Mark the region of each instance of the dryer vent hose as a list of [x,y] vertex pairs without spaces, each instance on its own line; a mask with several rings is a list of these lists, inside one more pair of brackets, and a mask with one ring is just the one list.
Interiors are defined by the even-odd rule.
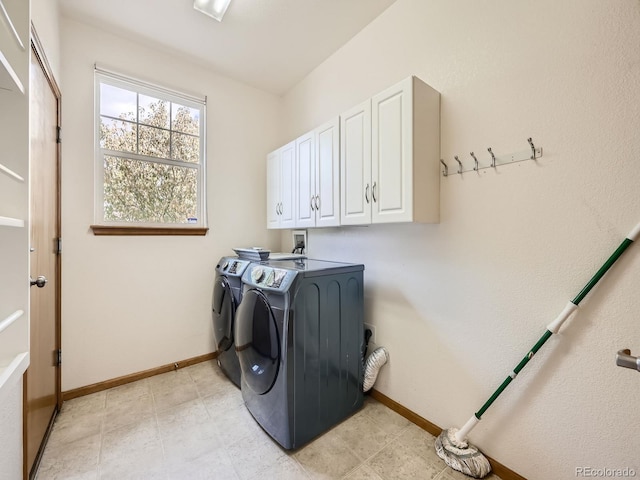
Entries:
[[376,380],[380,369],[385,365],[389,358],[389,355],[387,351],[384,347],[379,347],[370,354],[366,360],[364,368],[364,372],[363,391],[366,392],[372,388]]

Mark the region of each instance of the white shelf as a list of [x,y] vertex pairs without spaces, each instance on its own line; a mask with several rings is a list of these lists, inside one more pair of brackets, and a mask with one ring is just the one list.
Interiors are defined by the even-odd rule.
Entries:
[[24,220],[15,218],[5,217],[0,216],[0,226],[16,227],[20,228],[24,227]]
[[18,89],[23,95],[25,91],[24,87],[18,76],[13,68],[10,63],[2,52],[0,50],[0,89],[8,90],[12,91]]
[[24,314],[24,310],[18,310],[0,322],[0,332],[1,332],[7,328],[17,320]]
[[5,385],[11,385],[20,379],[28,367],[30,359],[29,352],[22,352],[9,359],[0,359],[0,403],[2,400],[2,395]]
[[29,320],[28,316],[29,294],[28,280],[29,269],[29,224],[29,123],[30,23],[30,2],[26,0],[0,0],[0,97],[1,111],[0,145],[2,149],[0,169],[0,408],[0,437],[8,442],[0,446],[3,450],[1,464],[22,466],[21,427],[23,420],[22,390],[24,374],[30,363],[29,346]]
[[0,172],[2,172],[9,176],[9,177],[22,183],[24,183],[24,178],[13,171],[1,163],[0,164]]
[[21,50],[25,51],[25,47],[6,9],[2,1],[0,0],[0,13],[6,23],[9,30],[12,34],[14,39]]

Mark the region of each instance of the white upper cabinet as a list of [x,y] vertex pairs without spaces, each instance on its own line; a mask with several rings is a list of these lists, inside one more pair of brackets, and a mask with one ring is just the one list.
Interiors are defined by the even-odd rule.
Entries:
[[371,218],[371,100],[367,101],[351,109],[340,116],[341,133],[340,138],[341,204],[341,225],[349,225],[370,224]]
[[294,205],[295,185],[295,142],[292,142],[271,153],[267,157],[267,228],[293,228],[295,225]]
[[311,132],[300,137],[295,141],[296,149],[296,178],[295,185],[296,189],[295,202],[295,226],[301,228],[314,227],[316,222],[314,204],[316,191],[315,186],[315,153],[314,134]]
[[329,122],[302,136],[268,156],[267,205],[267,228],[303,228],[402,222],[439,223],[440,94],[416,77],[409,77],[358,105]]
[[315,193],[314,207],[317,227],[327,227],[340,225],[340,166],[339,141],[340,137],[339,126],[339,118],[338,117],[314,130],[315,152]]
[[280,160],[281,166],[280,179],[281,177],[280,190],[281,201],[280,212],[280,228],[293,228],[295,225],[295,210],[294,206],[295,188],[295,142],[292,142],[281,148],[281,156]]
[[340,224],[339,198],[340,200],[339,183],[339,118],[335,119],[300,137],[296,141],[296,218],[295,227],[304,228],[328,226],[336,226]]
[[280,150],[277,150],[267,155],[267,183],[266,187],[267,193],[267,229],[279,228],[280,220]]
[[[410,77],[378,94],[370,100],[347,112],[341,116],[343,124],[341,141],[343,197],[341,224],[353,224],[411,222],[437,223],[439,219],[439,171],[438,167],[440,147],[439,112],[440,94],[416,77]],[[370,107],[370,129],[366,127]],[[364,132],[370,132],[369,138]]]

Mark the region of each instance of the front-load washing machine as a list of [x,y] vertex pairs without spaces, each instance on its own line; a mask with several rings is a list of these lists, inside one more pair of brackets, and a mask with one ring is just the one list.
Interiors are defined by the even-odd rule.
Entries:
[[217,362],[221,369],[231,380],[235,384],[240,387],[241,370],[234,346],[234,327],[237,309],[242,299],[242,276],[251,261],[230,257],[224,257],[217,263],[212,302],[212,313],[214,337],[217,351]]
[[362,383],[363,311],[363,265],[301,259],[290,261],[268,261],[249,265],[243,276],[243,298],[236,317],[235,341],[242,374],[242,396],[249,411],[266,432],[286,449],[297,448],[329,429],[359,409],[363,403]]

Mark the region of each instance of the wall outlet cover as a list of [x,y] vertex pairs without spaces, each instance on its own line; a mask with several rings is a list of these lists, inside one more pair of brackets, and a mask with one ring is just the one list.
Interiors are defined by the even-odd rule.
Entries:
[[[292,233],[293,247],[296,253],[308,253],[307,232],[306,230],[293,230]],[[303,249],[300,252],[300,246]]]

